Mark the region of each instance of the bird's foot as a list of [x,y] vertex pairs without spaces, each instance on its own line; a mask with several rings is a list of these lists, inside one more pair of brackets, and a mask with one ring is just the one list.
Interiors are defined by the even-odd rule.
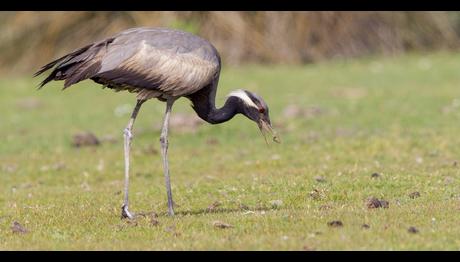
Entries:
[[168,202],[168,212],[169,216],[174,216],[175,212],[174,214],[174,208],[175,204],[176,203],[172,202],[169,204]]
[[134,217],[133,214],[130,213],[128,209],[128,206],[127,205],[123,205],[122,207],[121,218],[123,219],[127,218],[131,220],[135,218]]

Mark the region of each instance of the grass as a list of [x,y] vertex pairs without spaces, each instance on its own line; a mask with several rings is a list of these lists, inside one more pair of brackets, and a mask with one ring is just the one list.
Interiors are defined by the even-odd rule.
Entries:
[[[281,136],[282,144],[266,145],[255,124],[240,116],[222,125],[202,125],[194,133],[180,133],[171,129],[169,155],[174,200],[178,204],[175,217],[166,216],[166,195],[160,155],[149,148],[159,148],[159,130],[153,126],[160,123],[165,104],[153,100],[143,106],[135,126],[133,145],[130,196],[132,212],[158,212],[158,225],[151,224],[148,217],[138,219],[136,224],[120,220],[123,182],[123,153],[122,132],[130,114],[120,109],[134,106],[134,96],[128,93],[112,93],[87,80],[61,93],[62,83],[54,83],[40,91],[34,90],[40,79],[6,77],[0,78],[0,185],[0,249],[5,250],[120,250],[423,250],[460,250],[460,171],[458,163],[460,156],[460,53],[437,53],[426,55],[415,54],[394,58],[372,58],[349,61],[336,61],[299,67],[283,66],[249,66],[238,68],[224,68],[216,103],[222,105],[226,94],[233,89],[243,87],[261,94],[270,106],[271,119]],[[98,136],[111,135],[119,139],[114,143],[105,143],[97,147],[74,148],[71,144],[73,134],[86,129]],[[389,208],[367,209],[366,199],[372,196],[389,201]],[[285,117],[284,109],[291,104],[307,111],[304,117]],[[175,104],[173,113],[194,113],[185,98]],[[11,226],[14,221],[21,223],[29,232],[25,234],[12,233]],[[213,221],[221,221],[234,227],[224,229],[213,227]],[[328,221],[341,220],[344,227],[328,227]],[[221,203],[212,213],[206,208],[216,201]],[[412,199],[408,194],[420,191],[420,197]],[[420,231],[415,234],[407,232],[412,225]],[[380,173],[380,178],[371,178],[372,173]],[[364,223],[369,225],[370,229],[361,229]],[[318,175],[326,181],[317,182]]]

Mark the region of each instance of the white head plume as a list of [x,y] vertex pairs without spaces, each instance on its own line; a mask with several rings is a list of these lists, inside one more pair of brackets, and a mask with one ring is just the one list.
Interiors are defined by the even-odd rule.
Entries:
[[237,97],[243,100],[247,105],[255,108],[258,109],[258,107],[252,100],[244,90],[240,89],[233,91],[228,95],[226,96],[228,97],[232,96]]

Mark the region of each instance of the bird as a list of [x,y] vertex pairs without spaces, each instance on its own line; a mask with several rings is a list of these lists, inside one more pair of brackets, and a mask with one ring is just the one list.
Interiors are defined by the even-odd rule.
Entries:
[[64,81],[63,90],[81,81],[88,79],[117,92],[126,91],[136,94],[136,103],[126,127],[123,131],[124,143],[124,196],[121,214],[121,218],[134,219],[134,213],[129,210],[129,200],[128,196],[131,142],[133,138],[133,125],[143,103],[154,98],[166,103],[166,108],[163,118],[160,138],[161,152],[163,163],[163,170],[167,194],[168,214],[174,217],[174,205],[171,188],[168,157],[168,129],[170,116],[174,102],[181,97],[189,99],[193,109],[200,118],[213,125],[228,121],[238,114],[242,114],[257,124],[266,141],[268,133],[273,137],[273,141],[279,143],[279,138],[272,127],[269,115],[269,108],[262,97],[253,92],[243,89],[238,89],[229,93],[224,104],[221,108],[216,108],[215,99],[221,68],[221,57],[216,48],[207,40],[195,34],[177,29],[158,27],[137,27],[124,30],[113,36],[100,41],[96,41],[63,56],[41,67],[33,76],[36,77],[47,71],[51,70],[47,77],[37,86],[38,90],[51,81]]

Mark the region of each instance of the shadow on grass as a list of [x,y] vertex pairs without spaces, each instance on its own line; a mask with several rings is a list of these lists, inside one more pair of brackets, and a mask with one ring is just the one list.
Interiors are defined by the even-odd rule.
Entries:
[[[244,212],[248,212],[253,211],[251,212],[260,211],[265,211],[278,210],[274,208],[265,207],[261,207],[261,208],[250,209],[234,208],[217,208],[213,210],[205,209],[194,210],[188,211],[180,211],[175,214],[178,215],[184,216],[189,215],[201,215],[205,214],[222,213],[229,213]],[[167,212],[164,212],[164,215],[168,215]]]
[[[195,210],[181,211],[175,212],[175,217],[179,216],[200,215],[210,214],[229,213],[245,212],[268,211],[279,210],[283,208],[262,207],[258,207],[260,208],[251,208],[247,209],[243,208],[216,208],[212,210],[208,208]],[[154,211],[151,211],[147,212],[140,212],[135,215],[136,216],[150,216],[154,214],[155,215],[159,217],[168,217],[169,215],[167,211],[163,212],[157,213]]]

